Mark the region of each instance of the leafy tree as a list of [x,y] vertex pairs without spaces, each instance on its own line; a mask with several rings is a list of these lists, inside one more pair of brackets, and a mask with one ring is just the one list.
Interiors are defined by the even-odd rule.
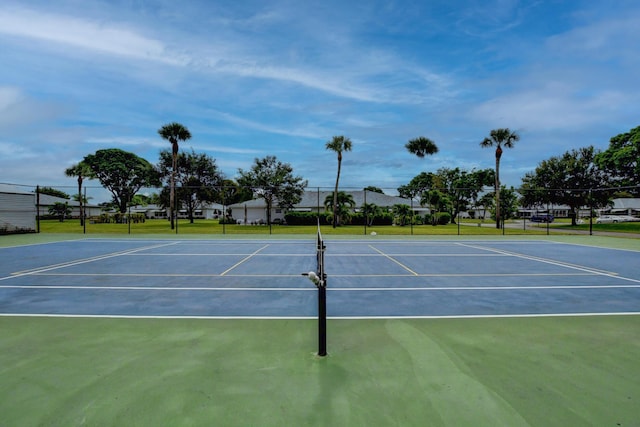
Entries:
[[604,151],[597,154],[594,160],[596,164],[613,178],[612,184],[627,187],[634,187],[630,190],[635,196],[640,196],[640,125],[625,133],[620,134],[610,139],[609,147]]
[[507,188],[503,186],[501,190],[500,204],[501,202],[500,211],[502,214],[502,218],[506,220],[509,219],[516,218],[518,210],[519,202],[519,198],[517,192],[513,187]]
[[[428,199],[436,197],[440,199],[445,194],[448,202],[438,208],[449,213],[454,223],[459,211],[467,209],[469,205],[476,205],[479,195],[485,186],[490,185],[493,181],[493,171],[489,169],[466,171],[458,169],[441,168],[435,173],[422,172],[411,180],[409,184],[399,187],[398,191],[401,197],[412,198],[419,196],[421,205],[432,205]],[[438,191],[442,194],[429,195],[433,191]]]
[[66,199],[70,199],[70,198],[69,194],[51,187],[39,187],[38,190],[39,193],[61,198]]
[[337,221],[337,224],[333,223],[334,227],[343,223],[348,223],[351,217],[352,208],[356,205],[352,195],[341,191],[336,194],[338,195],[332,194],[328,195],[323,202],[326,210],[333,213],[332,218],[333,221]]
[[364,191],[373,192],[381,194],[384,194],[384,191],[381,189],[377,187],[373,186],[366,186],[368,187],[364,188]]
[[250,188],[242,187],[236,182],[230,179],[223,179],[221,185],[221,191],[220,198],[221,202],[225,205],[230,205],[243,202],[249,200],[253,199],[253,192]]
[[500,207],[500,190],[501,186],[500,182],[499,173],[500,162],[503,151],[502,147],[508,148],[512,148],[515,142],[520,139],[519,135],[515,132],[507,128],[501,128],[497,129],[491,130],[490,137],[485,138],[480,144],[482,148],[496,147],[495,154],[495,183],[496,211],[495,215],[496,219],[496,227],[500,228],[501,224]]
[[67,202],[61,203],[63,202],[55,202],[53,206],[49,206],[48,211],[50,215],[58,216],[60,222],[63,222],[65,217],[69,216],[72,211]]
[[427,155],[433,155],[438,152],[438,148],[436,144],[431,140],[425,137],[420,136],[420,137],[411,140],[404,146],[410,153],[415,155],[420,158],[423,158]]
[[301,200],[302,196],[307,185],[307,181],[293,174],[293,169],[289,164],[278,161],[275,156],[267,156],[261,159],[256,158],[250,170],[239,169],[237,182],[241,187],[252,188],[254,196],[264,199],[266,204],[267,224],[271,224],[271,211],[275,204],[280,207],[286,209],[290,209]]
[[451,203],[448,205],[451,209],[447,210],[451,216],[451,220],[454,224],[456,219],[460,211],[467,210],[469,205],[475,204],[479,195],[483,190],[485,186],[489,185],[493,182],[494,172],[490,169],[466,171],[456,168],[452,169],[448,168],[441,168],[437,172],[433,179],[434,187],[443,193],[446,194]]
[[92,179],[94,175],[89,166],[82,162],[78,163],[66,169],[65,172],[66,176],[73,177],[77,177],[78,188],[77,199],[79,203],[80,223],[81,226],[84,225],[85,216],[84,213],[84,206],[85,202],[84,198],[82,194],[82,185],[85,178]]
[[486,216],[487,210],[491,212],[495,210],[495,192],[489,192],[483,194],[477,201],[476,207],[482,206],[483,210],[481,220],[485,221],[484,220]]
[[437,225],[437,212],[450,212],[452,204],[451,200],[448,195],[437,189],[433,189],[423,193],[423,197],[421,199],[421,205],[428,205],[430,212],[432,221],[432,225]]
[[351,151],[352,147],[352,143],[350,139],[342,136],[334,136],[331,141],[326,143],[326,149],[337,153],[338,164],[336,182],[333,197],[333,221],[332,223],[334,228],[338,225],[338,206],[337,202],[339,181],[341,171],[342,155],[343,151]]
[[580,207],[589,205],[595,207],[606,206],[609,202],[611,194],[606,191],[591,191],[591,189],[608,186],[608,175],[598,167],[594,160],[598,153],[593,146],[583,148],[575,149],[567,152],[560,156],[550,158],[539,163],[534,172],[528,172],[522,180],[522,186],[519,191],[522,195],[522,204],[526,206],[537,206],[549,203],[568,205],[572,212],[572,225],[576,225],[577,212]]
[[175,181],[177,170],[177,160],[179,149],[179,141],[185,141],[191,138],[191,135],[187,128],[180,124],[181,123],[172,122],[161,127],[158,132],[162,139],[168,140],[172,146],[172,170],[170,182],[170,215],[171,229],[174,229],[175,207]]
[[[180,188],[175,191],[181,207],[186,209],[191,223],[194,223],[194,212],[208,202],[213,202],[220,199],[220,187],[222,183],[223,177],[216,164],[214,159],[205,154],[197,154],[192,149],[190,153],[179,153],[174,163],[173,154],[164,149],[160,154],[160,159],[157,167],[161,180],[165,181],[169,179],[180,184]],[[171,204],[170,197],[168,203],[163,203],[164,207]]]
[[146,206],[154,203],[155,197],[157,197],[156,193],[151,195],[152,196],[148,196],[141,194],[137,194],[132,197],[132,199],[130,202],[131,207],[132,206]]
[[134,154],[120,149],[114,148],[99,150],[94,154],[87,155],[83,160],[103,186],[112,194],[114,204],[121,213],[126,213],[127,207],[132,198],[142,187],[158,185],[159,181],[154,167],[146,160]]
[[435,175],[432,173],[422,172],[412,179],[409,184],[398,187],[398,192],[400,197],[412,199],[418,196],[429,189],[434,186],[434,179]]

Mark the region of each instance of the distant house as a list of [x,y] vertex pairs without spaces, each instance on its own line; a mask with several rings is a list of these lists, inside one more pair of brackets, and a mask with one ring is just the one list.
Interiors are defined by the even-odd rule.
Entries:
[[[640,216],[640,198],[617,198],[612,200],[612,206],[595,210],[600,215],[610,214],[617,215],[625,215]],[[542,205],[536,208],[519,208],[518,213],[519,218],[530,218],[532,214],[549,213],[558,218],[566,218],[570,216],[571,210],[569,206],[565,205],[557,205],[551,204],[549,205]],[[590,217],[590,209],[586,207],[579,208],[578,218],[586,217]]]
[[[43,216],[50,215],[49,208],[53,206],[57,203],[67,203],[71,211],[70,218],[80,218],[80,203],[75,200],[71,200],[46,194],[39,194],[36,203],[38,207],[38,212],[41,217]],[[103,210],[100,206],[91,204],[84,204],[83,207],[85,211],[85,217],[99,216]]]
[[[427,208],[420,206],[417,202],[413,202],[409,199],[375,192],[361,190],[359,191],[346,191],[344,192],[352,196],[355,203],[353,211],[359,213],[364,203],[373,204],[383,209],[391,210],[394,205],[401,204],[412,206],[415,212],[423,215],[429,211]],[[233,218],[238,224],[266,224],[267,216],[265,199],[254,199],[252,200],[231,205],[227,207],[227,214]],[[324,203],[326,198],[333,195],[333,191],[305,191],[300,202],[293,207],[290,211],[306,212],[318,212],[321,214],[325,213]],[[271,218],[274,223],[284,222],[287,211],[279,206],[273,206],[271,212]]]
[[640,198],[617,198],[612,200],[613,206],[610,208],[601,211],[601,214],[614,214],[623,215],[640,216]]
[[[518,208],[518,218],[523,219],[530,219],[533,215],[544,214],[550,214],[557,218],[568,218],[571,211],[570,207],[566,205],[558,205],[551,204],[547,205],[542,205],[535,207],[521,208],[523,207]],[[587,216],[589,211],[588,210],[581,210],[579,214],[580,217]]]
[[15,233],[24,233],[37,231],[36,222],[36,197],[35,193],[22,190],[14,186],[4,184],[0,184],[0,234]]
[[[148,205],[137,205],[131,207],[131,213],[135,213],[144,214],[146,219],[164,219],[168,218],[168,209],[154,204],[150,204]],[[213,203],[202,205],[202,208],[194,210],[194,218],[199,219],[217,219],[222,217],[224,208],[221,204]],[[188,218],[188,211],[182,208],[178,213],[178,218]]]

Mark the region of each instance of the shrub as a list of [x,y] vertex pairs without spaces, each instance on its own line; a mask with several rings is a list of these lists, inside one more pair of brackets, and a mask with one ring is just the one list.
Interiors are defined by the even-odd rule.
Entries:
[[450,213],[446,212],[440,212],[435,214],[436,222],[439,225],[444,225],[448,224],[451,220],[451,216]]
[[[288,225],[316,225],[318,220],[318,216],[317,212],[308,212],[293,211],[285,213],[285,220]],[[322,216],[321,214],[320,219],[321,224],[327,224],[326,219],[323,214]]]

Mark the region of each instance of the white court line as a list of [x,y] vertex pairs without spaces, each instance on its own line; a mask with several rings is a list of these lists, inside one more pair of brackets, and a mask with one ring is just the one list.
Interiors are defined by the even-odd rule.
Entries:
[[241,291],[243,292],[250,291],[318,291],[315,287],[298,288],[284,287],[280,288],[274,287],[182,287],[134,286],[81,286],[59,285],[2,285],[0,289],[42,289],[85,290],[104,290],[111,291],[115,290],[136,291],[202,291],[206,292],[213,291],[225,291],[232,292]]
[[[187,286],[183,287],[133,286],[84,286],[62,285],[1,285],[0,289],[53,289],[76,290],[116,290],[139,291],[202,291],[207,292],[212,291],[235,292],[240,291],[244,292],[251,291],[257,292],[270,291],[316,291],[315,287],[199,287]],[[474,286],[442,287],[346,287],[342,288],[328,287],[327,292],[342,292],[379,291],[383,292],[430,291],[449,291],[453,290],[478,291],[517,290],[543,290],[566,289],[619,289],[640,288],[640,285],[596,285],[524,286]]]
[[223,276],[237,267],[250,259],[255,256],[261,251],[265,249],[269,246],[271,245],[267,244],[258,249],[251,254],[247,256],[231,267],[220,274],[220,276]]
[[398,256],[407,257],[506,257],[511,255],[495,253],[479,253],[471,254],[449,253],[438,253],[440,254],[426,253],[422,254],[416,253],[385,253],[373,247],[371,248],[379,252],[375,254],[369,253],[354,253],[326,254],[327,257],[339,258],[348,257],[377,257],[381,256],[392,257]]
[[585,266],[544,258],[533,256],[502,250],[480,246],[471,245],[462,243],[459,243],[460,246],[468,247],[476,249],[480,249],[492,252],[494,252],[523,259],[535,261],[582,271],[592,272],[598,274],[609,276],[617,276],[617,273]]
[[[114,319],[141,320],[145,319],[172,320],[313,320],[317,320],[318,316],[227,316],[199,316],[187,315],[183,316],[169,315],[164,316],[150,315],[98,315],[76,314],[49,314],[27,313],[0,313],[0,317],[21,317],[44,318],[59,318]],[[328,320],[400,320],[421,319],[430,320],[462,319],[523,318],[579,317],[620,316],[631,316],[640,315],[640,312],[613,312],[599,313],[558,313],[524,314],[484,315],[448,315],[382,316],[328,316]]]
[[[600,274],[585,272],[577,273],[445,273],[405,274],[330,274],[329,276],[335,278],[343,277],[354,278],[362,277],[367,278],[380,278],[435,277],[564,277],[595,276]],[[225,274],[225,275],[214,273],[209,274],[179,273],[66,273],[44,272],[30,274],[35,276],[86,277],[107,277],[111,276],[118,277],[210,277],[249,278],[264,277],[279,278],[300,277],[300,274],[263,274],[259,273],[251,274]]]
[[413,276],[418,276],[418,273],[417,273],[408,267],[397,260],[388,255],[374,247],[373,245],[369,245],[370,248],[392,261],[404,269],[410,272]]
[[153,248],[172,245],[177,243],[169,243],[165,244],[152,246],[116,252],[108,254],[87,258],[46,266],[36,268],[28,270],[25,270],[13,273],[10,276],[0,277],[0,281],[12,278],[30,275],[37,275],[37,274],[62,268],[78,265],[111,258],[130,254],[142,250],[153,249]]
[[[244,253],[212,253],[208,254],[204,253],[159,253],[127,254],[133,256],[145,256],[149,257],[164,256],[169,256],[173,257],[186,256],[192,257],[205,256],[211,257],[212,256],[244,256],[277,257],[313,257],[313,254],[290,253],[272,254],[259,254],[256,252],[250,254]],[[265,249],[262,248],[258,250]]]

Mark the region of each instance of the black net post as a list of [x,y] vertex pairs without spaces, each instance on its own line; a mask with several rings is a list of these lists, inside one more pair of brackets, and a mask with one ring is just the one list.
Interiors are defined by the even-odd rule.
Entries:
[[318,356],[327,356],[327,327],[326,298],[326,291],[327,279],[324,266],[324,255],[326,247],[323,240],[320,236],[317,241],[318,259],[318,271],[319,283],[317,284],[318,292]]

